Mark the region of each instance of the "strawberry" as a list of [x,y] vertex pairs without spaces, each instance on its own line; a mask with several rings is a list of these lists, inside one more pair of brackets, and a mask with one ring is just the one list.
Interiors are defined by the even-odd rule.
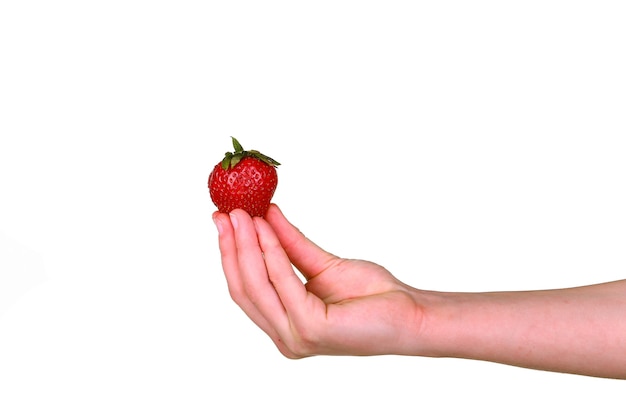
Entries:
[[253,216],[263,217],[267,211],[277,186],[278,179],[276,169],[279,163],[273,159],[254,150],[245,151],[236,138],[231,136],[235,152],[226,152],[224,159],[214,167],[208,179],[208,186],[211,199],[220,212],[228,213],[237,207],[243,209]]

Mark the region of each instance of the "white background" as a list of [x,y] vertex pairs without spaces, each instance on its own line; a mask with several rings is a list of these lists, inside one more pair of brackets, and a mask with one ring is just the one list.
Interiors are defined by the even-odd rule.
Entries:
[[626,152],[623,145],[626,137],[626,12],[621,2],[547,1],[410,2],[390,1],[245,2],[239,1],[8,1],[0,6],[0,416],[42,415],[87,416],[179,416],[268,414],[286,416],[463,414],[506,415],[592,414],[623,415],[624,382],[542,372],[474,361],[402,357],[285,359],[229,298],[221,269],[206,180],[211,169],[231,146],[229,135],[281,161],[276,199],[289,219],[321,246],[339,255],[377,261],[410,285],[430,290],[475,291],[557,288],[626,278]]

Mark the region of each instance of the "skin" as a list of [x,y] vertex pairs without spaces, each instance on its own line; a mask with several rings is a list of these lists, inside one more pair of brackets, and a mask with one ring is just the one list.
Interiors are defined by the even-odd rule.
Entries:
[[[626,280],[574,288],[534,291],[463,293],[424,291],[404,284],[382,267],[369,261],[344,259],[325,251],[308,239],[287,220],[276,205],[272,205],[264,218],[249,216],[245,211],[237,209],[228,214],[217,212],[212,216],[218,230],[222,264],[231,297],[241,308],[272,340],[283,355],[294,359],[317,355],[380,355],[387,354],[476,359],[536,369],[626,380]],[[307,282],[302,282],[293,268],[298,269]]]

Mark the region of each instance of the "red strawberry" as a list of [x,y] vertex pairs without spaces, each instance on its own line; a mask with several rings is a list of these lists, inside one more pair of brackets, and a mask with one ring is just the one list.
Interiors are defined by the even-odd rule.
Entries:
[[277,177],[276,166],[280,165],[277,161],[255,150],[245,151],[235,138],[231,136],[235,152],[227,152],[223,160],[215,166],[208,179],[208,186],[211,199],[220,212],[228,213],[236,208],[244,209],[252,216],[262,217],[266,214],[277,185]]

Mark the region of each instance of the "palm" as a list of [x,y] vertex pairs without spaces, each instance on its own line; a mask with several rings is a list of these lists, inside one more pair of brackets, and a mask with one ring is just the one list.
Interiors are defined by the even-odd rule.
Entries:
[[337,259],[331,267],[326,269],[318,275],[309,279],[306,285],[308,291],[314,294],[328,304],[334,304],[340,302],[396,290],[402,285],[384,268],[372,262],[357,260]]
[[[392,347],[387,345],[389,341],[396,341],[407,333],[407,327],[419,320],[417,305],[411,296],[407,286],[399,281],[384,268],[376,264],[366,261],[338,259],[334,265],[307,282],[306,286],[309,293],[315,295],[312,305],[311,317],[315,322],[324,324],[322,331],[326,333],[326,339],[323,350],[318,343],[316,353],[340,354],[347,351],[370,355],[375,354],[388,353]],[[399,342],[395,347],[406,345]],[[395,353],[406,353],[399,351]]]

